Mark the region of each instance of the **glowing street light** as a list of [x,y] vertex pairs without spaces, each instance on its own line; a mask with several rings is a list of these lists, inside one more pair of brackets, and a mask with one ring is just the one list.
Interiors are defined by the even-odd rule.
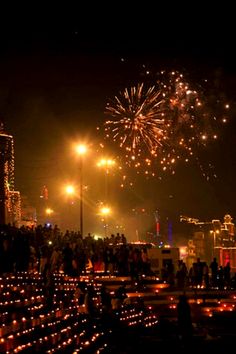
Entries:
[[110,213],[111,209],[108,207],[102,207],[101,210],[101,214],[104,216],[108,215]]
[[100,213],[103,217],[105,232],[105,237],[107,237],[108,232],[108,228],[107,219],[108,215],[112,212],[111,211],[110,207],[106,206],[103,206],[102,208],[101,206]]
[[105,199],[107,203],[108,201],[108,177],[110,169],[116,164],[115,160],[114,160],[110,158],[101,158],[97,164],[97,166],[104,169],[105,171]]
[[76,146],[75,149],[76,152],[79,157],[79,165],[80,183],[80,222],[80,232],[83,237],[83,156],[86,154],[87,150],[87,146],[83,144],[80,144]]
[[54,211],[50,208],[46,208],[45,212],[49,217],[53,212]]
[[50,216],[52,215],[54,211],[50,208],[49,207],[45,209],[45,213],[47,216],[46,224],[49,225],[51,224]]
[[78,155],[84,155],[87,151],[87,147],[85,145],[81,144],[80,144],[78,145],[77,145],[75,149]]
[[107,173],[109,173],[109,168],[115,165],[115,160],[111,159],[102,158],[97,164],[98,167],[105,167]]
[[75,193],[75,189],[74,186],[70,185],[67,185],[65,188],[66,193],[69,195],[73,195]]

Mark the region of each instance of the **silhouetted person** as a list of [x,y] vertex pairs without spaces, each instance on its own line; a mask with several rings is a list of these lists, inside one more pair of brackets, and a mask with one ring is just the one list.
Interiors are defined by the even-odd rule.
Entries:
[[71,248],[69,243],[67,243],[65,249],[64,247],[62,254],[63,252],[64,269],[65,274],[70,275],[74,274],[73,273],[72,261],[73,259],[73,252],[72,248]]
[[217,279],[217,284],[219,288],[219,289],[223,289],[224,287],[224,271],[223,266],[220,266],[218,270]]
[[214,258],[210,265],[211,270],[211,274],[212,286],[216,286],[217,282],[218,265],[218,264],[216,260],[216,258]]
[[191,313],[191,309],[186,296],[184,295],[180,295],[179,298],[179,302],[177,306],[177,310],[178,322],[179,332],[182,340],[186,341],[191,340],[193,332],[192,323]]
[[203,265],[203,282],[206,288],[209,288],[209,268],[207,264],[207,263],[204,262]]
[[46,301],[46,305],[47,309],[52,309],[55,289],[54,277],[53,274],[50,269],[50,265],[47,265],[46,268],[45,276],[44,281],[44,293]]
[[84,304],[85,292],[84,287],[85,287],[83,283],[81,281],[76,287],[74,294],[74,298],[76,302],[77,301],[79,305],[83,305]]
[[93,299],[94,293],[93,288],[90,286],[89,286],[85,294],[84,301],[85,309],[85,313],[91,316],[92,318],[95,314],[95,308]]
[[230,281],[230,286],[232,289],[236,289],[236,274],[235,272]]
[[127,285],[122,285],[116,290],[115,294],[118,299],[122,302],[123,302],[126,297],[127,299],[126,286]]
[[227,286],[227,289],[229,287],[230,283],[230,277],[231,279],[230,273],[231,271],[230,262],[227,262],[227,263],[223,269],[224,273],[224,278],[225,286]]
[[101,291],[101,300],[103,312],[108,313],[111,311],[111,296],[109,290],[103,285],[102,284]]
[[203,265],[201,261],[200,262],[200,258],[197,258],[196,267],[196,284],[197,286],[201,286],[202,285],[203,273]]

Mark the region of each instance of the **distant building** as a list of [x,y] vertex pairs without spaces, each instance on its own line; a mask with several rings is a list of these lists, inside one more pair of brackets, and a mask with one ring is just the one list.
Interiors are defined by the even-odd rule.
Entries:
[[195,247],[195,254],[196,258],[200,258],[201,260],[205,260],[206,258],[206,238],[204,232],[200,231],[196,231],[198,232],[194,232],[193,239],[193,243]]
[[21,216],[21,211],[20,192],[14,191],[14,143],[13,136],[6,133],[5,132],[2,125],[0,127],[0,224],[13,224],[18,227],[20,226]]
[[28,200],[26,196],[22,196],[21,201],[21,226],[34,227],[36,227],[37,223],[37,219],[36,208],[32,207]]
[[[236,243],[235,226],[230,215],[226,214],[222,223],[219,219],[214,219],[211,221],[199,221],[199,219],[192,218],[185,216],[181,216],[180,221],[183,221],[193,225],[194,227],[193,237],[192,241],[194,245],[195,249],[195,258],[199,258],[204,261],[211,262],[214,257],[217,257],[220,265],[225,265],[229,260],[232,269],[236,270]],[[193,260],[192,254],[190,259]]]

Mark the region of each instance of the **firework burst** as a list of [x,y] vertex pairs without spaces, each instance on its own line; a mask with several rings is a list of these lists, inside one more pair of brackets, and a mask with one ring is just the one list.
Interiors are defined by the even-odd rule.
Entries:
[[130,90],[126,89],[120,95],[120,97],[115,96],[115,100],[112,104],[108,104],[106,108],[106,113],[110,115],[113,119],[105,122],[106,139],[112,137],[113,141],[118,142],[120,148],[125,150],[127,159],[133,161],[142,154],[149,154],[152,156],[156,156],[158,147],[162,145],[164,118],[163,106],[164,101],[159,91],[153,86],[145,90],[143,84],[138,84],[137,87],[131,87]]
[[[157,83],[165,98],[166,110],[168,114],[164,125],[168,128],[163,132],[167,138],[167,144],[163,147],[160,161],[163,170],[171,169],[173,173],[173,162],[180,160],[187,162],[194,160],[200,167],[202,171],[208,169],[212,175],[213,170],[211,162],[207,165],[211,168],[204,168],[200,161],[199,155],[202,151],[206,151],[205,148],[218,138],[218,132],[222,124],[226,124],[227,120],[225,115],[227,110],[229,109],[229,105],[222,102],[216,99],[216,95],[212,96],[203,87],[199,85],[195,88],[185,79],[184,75],[177,71],[169,72],[162,71],[158,74]],[[205,176],[209,179],[207,172],[204,172]]]
[[[110,103],[106,107],[106,113],[111,118],[105,122],[105,139],[111,141],[122,150],[121,159],[130,167],[135,167],[138,173],[142,172],[147,176],[154,176],[162,171],[170,170],[174,174],[177,160],[188,162],[194,158],[199,161],[198,155],[199,149],[206,146],[213,140],[217,139],[217,126],[219,122],[225,123],[226,119],[220,107],[221,103],[217,102],[218,106],[217,109],[212,109],[207,96],[201,89],[193,88],[187,81],[182,74],[176,71],[169,72],[161,71],[155,80],[155,84],[144,90],[143,83],[125,90]],[[226,104],[223,108],[228,110],[229,106]],[[215,111],[219,113],[216,117]]]

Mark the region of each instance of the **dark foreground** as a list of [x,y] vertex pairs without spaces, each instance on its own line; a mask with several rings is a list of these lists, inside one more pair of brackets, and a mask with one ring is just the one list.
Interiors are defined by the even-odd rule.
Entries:
[[[186,289],[186,294],[191,307],[193,330],[191,337],[183,338],[178,325],[176,308],[181,291],[170,289],[156,279],[150,278],[142,281],[142,286],[138,288],[124,277],[90,276],[86,275],[81,279],[58,274],[53,276],[54,282],[53,288],[46,286],[40,274],[19,273],[14,275],[7,275],[0,278],[0,353],[12,354],[16,353],[27,354],[40,353],[44,354],[59,353],[101,354],[160,353],[219,353],[223,354],[232,349],[236,342],[236,295],[235,290],[199,289]],[[123,304],[120,310],[112,310],[106,311],[101,300],[102,285],[106,287],[113,294],[122,284],[126,284],[129,303]],[[81,305],[76,296],[77,285],[82,279],[88,289],[93,289],[91,313],[83,312],[85,304]]]

